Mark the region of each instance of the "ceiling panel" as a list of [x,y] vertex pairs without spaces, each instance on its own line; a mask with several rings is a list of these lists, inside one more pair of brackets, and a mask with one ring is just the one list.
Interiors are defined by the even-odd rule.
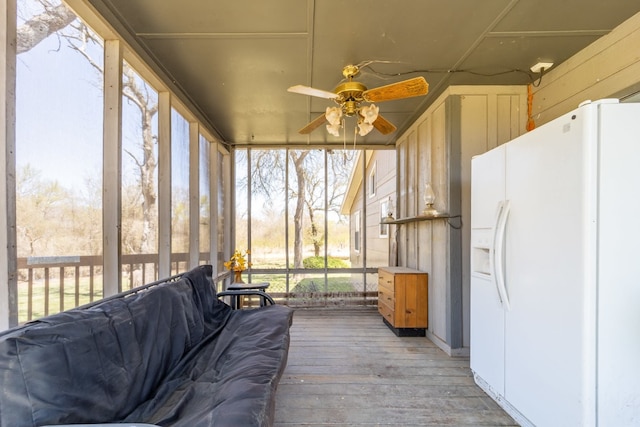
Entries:
[[[596,36],[579,36],[564,37],[560,39],[552,37],[493,37],[484,39],[462,65],[460,69],[474,70],[474,73],[457,73],[452,78],[452,84],[482,84],[487,81],[491,81],[491,77],[483,77],[482,74],[490,75],[517,69],[525,72],[504,73],[501,77],[505,84],[526,84],[531,82],[531,78],[537,79],[538,75],[529,74],[530,67],[539,62],[551,62],[557,65],[569,58],[571,52],[579,51],[597,39]],[[492,63],[487,62],[487,58],[492,58]]]
[[639,11],[640,1],[620,0],[432,0],[214,0],[159,1],[155,0],[88,0],[98,9],[111,11],[117,28],[124,28],[153,57],[208,119],[228,144],[344,144],[344,138],[331,137],[322,126],[309,135],[300,135],[296,131],[334,105],[332,101],[286,92],[288,87],[297,83],[331,91],[343,80],[342,69],[347,64],[362,64],[357,80],[371,88],[422,75],[430,84],[430,93],[424,97],[378,103],[383,115],[398,127],[398,132],[384,136],[375,131],[357,141],[367,144],[393,144],[396,137],[451,84],[525,84],[538,77],[527,72],[539,60],[553,61],[556,66]]
[[605,30],[609,31],[640,10],[640,2],[636,0],[629,1],[621,0],[546,0],[524,1],[517,2],[509,14],[502,19],[494,30],[499,32],[510,31],[526,32],[531,31],[590,31]]
[[300,115],[299,124],[308,118],[307,101],[302,97],[294,97],[286,91],[292,81],[305,80],[304,70],[290,65],[290,58],[293,52],[306,53],[307,44],[304,39],[235,39],[203,39],[149,40],[149,47],[163,55],[158,58],[172,73],[173,78],[210,117],[214,117],[213,125],[229,140],[246,143],[246,136],[252,133],[246,128],[252,123],[258,123],[256,116],[264,116],[271,125],[281,131],[283,127],[278,123],[285,120],[292,121],[291,117],[280,117],[286,114]]
[[[311,85],[329,86],[340,78],[340,70],[344,65],[372,61],[380,61],[372,66],[372,70],[388,73],[398,73],[418,69],[447,69],[453,67],[482,33],[509,1],[504,0],[483,2],[483,7],[479,10],[472,7],[474,0],[459,1],[455,9],[446,2],[438,1],[404,1],[400,3],[380,0],[343,2],[332,0],[316,3],[314,34],[313,78]],[[380,80],[364,80],[364,84],[379,85]]]
[[107,0],[111,5],[136,33],[243,33],[274,33],[307,32],[307,2],[298,0],[280,0],[266,1],[244,0],[206,1],[198,0],[162,1],[154,0]]

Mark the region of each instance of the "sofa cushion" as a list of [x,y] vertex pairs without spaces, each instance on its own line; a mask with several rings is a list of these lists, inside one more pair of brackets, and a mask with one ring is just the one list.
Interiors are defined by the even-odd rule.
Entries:
[[284,306],[274,305],[254,310],[238,310],[233,312],[224,329],[206,338],[186,355],[184,361],[170,374],[151,400],[142,405],[124,420],[130,422],[143,422],[176,427],[206,427],[269,426],[273,421],[276,388],[286,364],[289,345],[289,328],[294,310]]

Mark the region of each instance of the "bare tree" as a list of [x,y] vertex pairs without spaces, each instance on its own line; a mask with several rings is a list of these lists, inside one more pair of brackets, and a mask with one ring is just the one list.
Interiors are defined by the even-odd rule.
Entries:
[[[18,193],[17,204],[17,209],[20,220],[17,227],[18,238],[23,243],[20,247],[23,256],[33,256],[46,250],[46,246],[53,235],[60,230],[63,224],[59,221],[60,217],[59,213],[62,205],[69,200],[70,194],[56,182],[43,180],[39,172],[27,164],[20,171],[16,188]],[[57,227],[51,227],[50,222],[56,222]]]
[[294,268],[300,268],[304,265],[302,264],[303,254],[303,221],[304,207],[306,195],[306,185],[304,162],[310,151],[290,151],[289,155],[294,166],[296,177],[297,188],[294,193],[296,198],[296,204],[294,216]]
[[[308,230],[315,256],[319,256],[324,243],[323,226],[319,222],[326,210],[338,212],[344,196],[351,167],[351,152],[327,152],[327,167],[332,171],[328,175],[329,182],[325,182],[325,150],[288,150],[288,159],[293,169],[293,173],[288,183],[284,181],[285,177],[283,173],[287,159],[283,150],[258,150],[251,152],[251,172],[252,192],[268,195],[282,188],[289,188],[288,198],[295,201],[293,212],[294,234],[294,268],[303,268],[303,247],[305,229]],[[307,228],[305,228],[305,218],[309,219]]]

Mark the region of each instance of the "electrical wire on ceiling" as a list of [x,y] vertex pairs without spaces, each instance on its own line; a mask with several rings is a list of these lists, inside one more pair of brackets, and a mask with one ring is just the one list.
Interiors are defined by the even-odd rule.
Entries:
[[[478,76],[487,77],[492,77],[514,73],[521,73],[527,75],[529,82],[527,86],[527,131],[535,129],[535,122],[533,118],[533,88],[539,87],[545,72],[545,68],[541,68],[540,73],[534,73],[527,70],[515,69],[510,69],[502,71],[490,73],[483,72],[467,69],[448,69],[444,70],[434,69],[416,69],[403,72],[393,73],[385,73],[375,70],[371,65],[375,63],[395,63],[391,61],[365,61],[358,65],[361,68],[367,68],[375,75],[383,77],[396,77],[416,73],[433,73],[440,74],[465,73]],[[537,82],[535,76],[538,75]]]
[[540,73],[533,73],[528,70],[523,70],[517,68],[494,72],[484,72],[472,69],[413,69],[408,71],[393,73],[387,73],[376,70],[371,66],[374,64],[403,64],[399,61],[368,60],[366,61],[362,61],[358,66],[361,70],[365,68],[375,75],[382,78],[397,77],[415,73],[436,74],[446,74],[463,73],[483,77],[494,77],[514,73],[520,73],[525,75],[529,78],[529,83],[536,87],[540,85],[545,70],[542,68]]
[[[514,73],[518,73],[525,74],[529,79],[531,84],[535,82],[535,78],[530,71],[519,69],[511,69],[490,73],[477,71],[469,69],[418,69],[395,73],[386,73],[375,70],[369,65],[365,66],[374,74],[385,77],[393,77],[402,76],[415,73],[445,74],[464,73],[484,77],[494,77]],[[541,79],[543,73],[540,73],[540,81]]]
[[[521,73],[527,75],[529,82],[527,86],[527,123],[526,127],[529,132],[535,128],[535,122],[533,118],[533,88],[539,87],[545,72],[545,68],[541,68],[540,73],[534,73],[527,70],[517,69],[510,69],[502,71],[490,73],[467,69],[415,69],[407,71],[394,73],[386,73],[375,70],[371,65],[376,63],[395,64],[402,64],[398,61],[392,61],[371,60],[361,62],[358,66],[361,70],[367,68],[373,74],[379,77],[385,78],[396,77],[417,73],[449,74],[458,73],[465,73],[478,76],[487,77],[492,77],[514,73]],[[535,76],[538,75],[537,82]]]

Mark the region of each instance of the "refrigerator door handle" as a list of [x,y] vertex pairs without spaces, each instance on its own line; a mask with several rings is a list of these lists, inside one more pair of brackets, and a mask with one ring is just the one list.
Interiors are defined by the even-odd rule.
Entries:
[[498,294],[498,298],[501,304],[503,304],[502,294],[498,286],[497,280],[496,259],[496,247],[497,243],[496,241],[498,230],[504,207],[504,201],[500,200],[497,205],[497,210],[495,218],[495,222],[492,231],[493,231],[491,245],[489,249],[489,254],[490,270],[494,285],[496,286],[496,290]]
[[493,253],[494,263],[494,275],[499,295],[504,307],[508,310],[510,310],[510,304],[507,291],[505,277],[505,256],[504,249],[506,234],[506,227],[510,209],[510,202],[507,200],[501,203],[502,205],[499,211],[494,237],[494,249]]

